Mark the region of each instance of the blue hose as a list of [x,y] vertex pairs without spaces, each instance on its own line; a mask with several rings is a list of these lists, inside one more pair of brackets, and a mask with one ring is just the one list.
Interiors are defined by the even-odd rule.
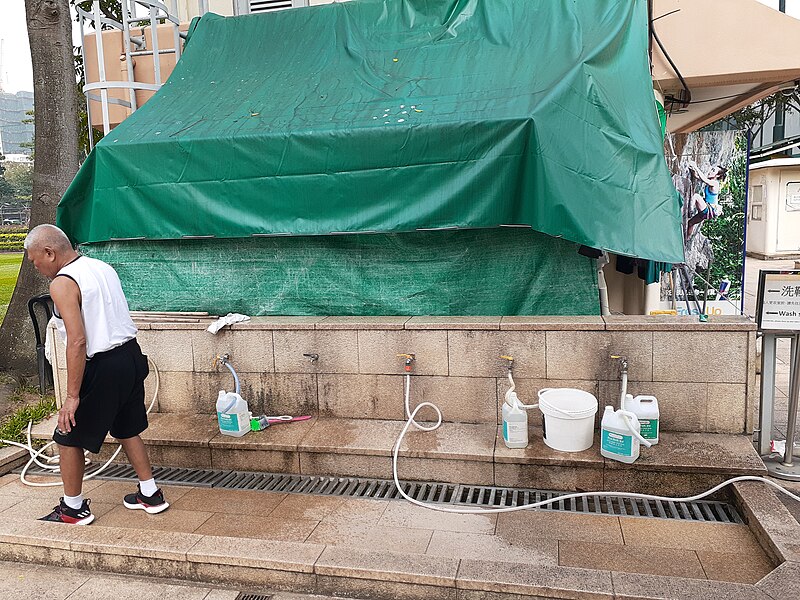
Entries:
[[235,393],[238,394],[240,393],[240,383],[237,375],[235,371],[231,365],[226,361],[222,361],[222,362],[231,372],[234,378],[235,384]]

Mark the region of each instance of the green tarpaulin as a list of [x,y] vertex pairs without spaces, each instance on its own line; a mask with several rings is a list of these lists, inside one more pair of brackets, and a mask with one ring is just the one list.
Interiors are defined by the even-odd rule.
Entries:
[[192,235],[230,238],[277,234],[304,235],[370,231],[399,232],[440,228],[479,228],[520,225],[590,246],[667,262],[683,262],[678,198],[665,164],[648,63],[647,0],[360,0],[315,7],[228,18],[208,14],[200,20],[177,67],[161,90],[100,142],[88,158],[59,206],[58,223],[79,243],[135,238],[174,239]]

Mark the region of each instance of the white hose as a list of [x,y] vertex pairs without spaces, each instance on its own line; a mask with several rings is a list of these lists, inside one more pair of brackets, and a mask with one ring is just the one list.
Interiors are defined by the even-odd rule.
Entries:
[[[519,506],[494,508],[456,508],[440,506],[419,501],[411,497],[404,492],[399,481],[397,464],[399,452],[403,440],[409,428],[412,424],[425,431],[431,431],[439,427],[442,421],[442,415],[440,409],[435,405],[429,402],[420,403],[413,412],[409,412],[410,400],[410,374],[406,374],[405,401],[407,421],[398,438],[393,448],[393,476],[395,485],[400,495],[409,502],[422,507],[441,512],[464,514],[490,514],[538,508],[550,504],[565,500],[590,497],[601,495],[608,497],[628,497],[649,500],[684,502],[692,502],[706,497],[731,484],[746,481],[756,481],[765,483],[800,503],[800,496],[794,494],[778,484],[765,478],[756,476],[740,476],[729,479],[702,493],[687,497],[670,497],[645,494],[611,491],[598,491],[566,494],[538,502]],[[424,428],[418,425],[414,418],[422,406],[430,406],[438,415],[437,424],[429,428]]]
[[621,410],[617,412],[619,412],[625,422],[627,427],[634,437],[636,437],[640,443],[644,445],[648,448],[652,446],[652,443],[641,435],[639,431],[634,428],[630,419],[630,416],[636,416],[628,411]]
[[621,388],[620,399],[618,408],[622,410],[625,406],[625,401],[627,394],[628,375],[626,371],[623,371],[621,375]]
[[[55,474],[60,471],[58,463],[60,455],[47,456],[42,454],[56,442],[51,441],[37,451],[33,448],[31,436],[32,421],[29,421],[27,429],[27,445],[7,440],[0,440],[0,442],[25,449],[29,452],[30,458],[20,474],[20,479],[23,484],[33,487],[55,487],[63,485],[63,482],[33,482],[26,479],[27,470],[34,464],[45,470],[50,471]],[[148,363],[152,365],[155,378],[155,388],[152,399],[147,409],[147,415],[151,412],[158,396],[160,381],[158,369],[155,363],[148,356]],[[98,475],[103,471],[115,460],[122,448],[121,443],[111,457],[97,469],[88,474],[84,474],[83,481],[88,480]],[[87,450],[84,454],[85,465],[91,464]],[[45,458],[45,463],[39,462],[39,457]]]
[[[432,431],[438,428],[442,422],[442,414],[438,407],[431,403],[427,402],[421,402],[414,410],[412,414],[410,410],[410,373],[407,373],[405,381],[405,412],[408,422],[403,433],[404,434],[407,429],[409,424],[413,423],[414,426],[423,431]],[[429,427],[423,426],[416,422],[413,418],[422,406],[430,406],[437,414],[437,421],[435,425]]]
[[529,405],[525,404],[520,401],[518,396],[513,404],[512,403],[509,398],[512,393],[515,392],[515,383],[512,374],[511,369],[509,369],[508,373],[508,377],[511,386],[509,390],[507,390],[505,395],[506,401],[509,405],[516,404],[519,409],[529,410],[540,407],[538,403]]

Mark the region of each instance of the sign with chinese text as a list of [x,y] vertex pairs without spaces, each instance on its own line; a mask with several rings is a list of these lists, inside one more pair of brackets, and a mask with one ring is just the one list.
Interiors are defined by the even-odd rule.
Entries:
[[800,270],[784,271],[776,271],[760,270],[758,301],[758,322],[759,328],[765,330],[800,331]]

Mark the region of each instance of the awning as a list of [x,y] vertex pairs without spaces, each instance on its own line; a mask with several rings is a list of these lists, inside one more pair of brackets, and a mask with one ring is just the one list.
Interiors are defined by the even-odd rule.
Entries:
[[175,70],[159,93],[97,144],[58,207],[58,222],[76,242],[92,242],[131,238],[234,237],[523,226],[589,246],[667,262],[683,262],[679,200],[666,167],[649,70],[646,0],[364,0],[231,18],[209,14],[200,19]]

